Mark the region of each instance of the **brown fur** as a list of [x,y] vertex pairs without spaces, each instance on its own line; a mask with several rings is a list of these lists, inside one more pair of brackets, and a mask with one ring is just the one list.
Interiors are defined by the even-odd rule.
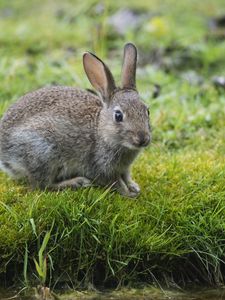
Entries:
[[[100,94],[100,96],[85,90],[69,87],[58,86],[43,88],[25,95],[9,108],[0,122],[0,167],[12,176],[19,178],[27,178],[32,186],[56,190],[68,187],[75,188],[94,184],[103,186],[112,185],[122,194],[131,197],[136,196],[140,190],[137,184],[131,180],[130,171],[130,166],[142,147],[147,146],[150,140],[150,132],[149,119],[146,106],[141,101],[135,87],[136,55],[135,45],[127,44],[124,49],[124,60],[122,76],[122,82],[126,83],[124,89],[116,88],[113,77],[107,66],[94,55],[87,52],[84,56],[84,67],[90,81]],[[116,119],[118,112],[124,117],[121,122]]]

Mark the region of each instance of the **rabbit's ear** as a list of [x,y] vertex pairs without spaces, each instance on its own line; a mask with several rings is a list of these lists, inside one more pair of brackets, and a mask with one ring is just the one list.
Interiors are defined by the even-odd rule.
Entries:
[[136,86],[136,70],[137,54],[137,50],[134,44],[130,43],[127,43],[124,47],[124,53],[122,71],[122,88],[135,88]]
[[100,92],[103,97],[103,99],[107,102],[109,101],[110,95],[116,87],[115,84],[113,77],[110,71],[106,65],[96,56],[92,53],[86,52],[83,56],[83,61],[84,69],[90,82],[95,89]]

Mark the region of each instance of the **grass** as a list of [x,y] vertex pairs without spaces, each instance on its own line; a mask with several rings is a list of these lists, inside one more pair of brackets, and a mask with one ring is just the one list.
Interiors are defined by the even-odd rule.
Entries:
[[[100,286],[111,286],[156,282],[171,285],[175,282],[184,285],[191,281],[200,284],[216,284],[224,282],[225,274],[225,223],[224,219],[225,205],[225,138],[224,134],[225,104],[224,90],[215,88],[211,80],[214,75],[223,75],[225,64],[224,58],[225,42],[205,38],[208,33],[207,23],[210,18],[223,13],[223,0],[198,2],[189,0],[173,5],[174,1],[138,1],[130,1],[129,5],[140,10],[148,10],[158,15],[158,24],[152,32],[147,29],[151,19],[145,21],[139,34],[128,30],[123,37],[115,34],[107,23],[107,18],[119,8],[118,4],[109,0],[103,3],[105,10],[103,14],[95,13],[97,2],[89,0],[83,3],[76,1],[51,2],[29,1],[14,2],[0,1],[0,24],[3,29],[0,33],[0,114],[4,113],[9,105],[26,92],[48,84],[56,84],[90,87],[82,69],[81,56],[84,50],[96,51],[107,62],[119,80],[123,43],[128,40],[133,40],[140,50],[140,57],[160,51],[162,63],[148,61],[137,70],[137,84],[144,101],[150,105],[153,130],[153,142],[151,147],[143,152],[133,166],[133,175],[143,191],[137,200],[126,199],[115,193],[111,194],[106,190],[94,188],[56,193],[33,191],[21,183],[15,182],[0,172],[0,274],[2,285],[15,283],[29,284],[41,282],[53,286],[87,287],[90,282]],[[184,76],[190,69],[203,78],[203,84],[189,83]],[[39,257],[39,265],[47,266],[47,276],[39,276],[33,260]],[[160,84],[162,88],[161,94],[155,99],[151,97],[154,83]],[[45,244],[48,234],[50,239]]]

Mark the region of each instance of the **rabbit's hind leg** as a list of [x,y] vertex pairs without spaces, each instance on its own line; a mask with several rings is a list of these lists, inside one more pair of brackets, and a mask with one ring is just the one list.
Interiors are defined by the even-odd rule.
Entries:
[[75,190],[82,187],[87,187],[92,186],[92,184],[90,180],[88,178],[84,177],[76,177],[71,179],[62,181],[63,182],[55,183],[53,184],[48,187],[50,190],[55,190],[55,191],[59,190],[63,190],[67,188],[71,188],[71,189]]

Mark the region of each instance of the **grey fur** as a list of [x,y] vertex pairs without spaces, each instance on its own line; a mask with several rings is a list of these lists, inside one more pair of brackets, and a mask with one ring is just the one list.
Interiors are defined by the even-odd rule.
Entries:
[[[146,106],[141,101],[135,86],[135,82],[131,82],[132,86],[120,89],[115,87],[112,75],[104,63],[92,54],[84,55],[84,67],[89,79],[95,88],[97,83],[97,90],[101,92],[100,97],[88,91],[71,87],[63,87],[57,86],[45,88],[29,93],[22,97],[13,105],[7,111],[0,122],[0,168],[15,178],[26,178],[32,186],[46,189],[60,190],[67,187],[76,188],[93,184],[103,186],[111,185],[122,194],[129,197],[136,197],[140,190],[137,184],[132,181],[130,174],[130,166],[142,147],[148,145],[150,141],[150,132],[149,119]],[[116,122],[114,118],[115,112],[118,108],[123,114],[124,118],[123,122]],[[128,57],[129,52],[126,56],[126,64],[136,65],[135,56]],[[135,79],[135,74],[131,74],[131,78]]]

